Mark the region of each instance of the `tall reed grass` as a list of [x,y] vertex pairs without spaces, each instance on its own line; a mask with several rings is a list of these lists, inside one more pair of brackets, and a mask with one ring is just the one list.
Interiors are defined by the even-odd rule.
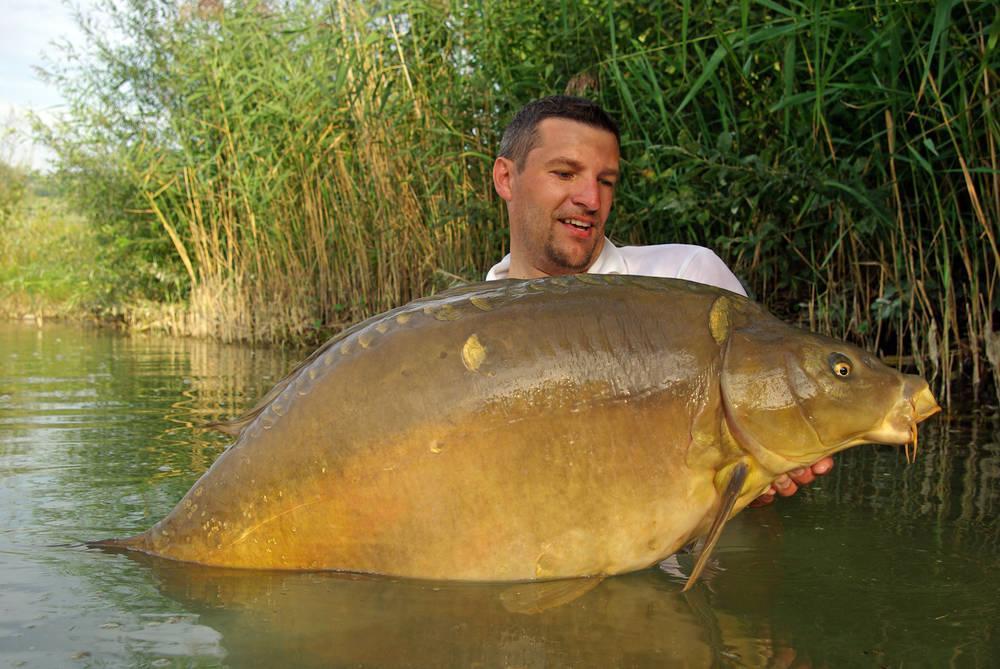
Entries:
[[997,348],[992,322],[997,306],[997,223],[1000,212],[1000,167],[996,160],[997,12],[981,3],[937,2],[842,4],[825,2],[742,2],[725,25],[685,3],[678,17],[682,38],[650,47],[635,38],[623,37],[605,67],[611,81],[609,102],[624,119],[631,142],[626,151],[646,183],[629,194],[620,225],[640,238],[678,238],[717,245],[762,299],[812,326],[914,362],[950,393],[950,380],[967,371],[977,389],[989,364],[996,370],[997,354],[988,360],[983,347]]
[[115,193],[122,237],[148,239],[141,252],[157,250],[156,275],[176,282],[187,301],[192,332],[224,338],[275,341],[304,340],[461,279],[474,280],[506,250],[503,210],[492,192],[490,169],[499,131],[517,107],[536,97],[569,89],[598,99],[622,121],[625,176],[610,234],[622,242],[695,242],[714,247],[771,309],[816,329],[847,337],[928,373],[946,391],[964,373],[976,390],[1000,365],[1000,338],[992,332],[997,293],[1000,174],[997,162],[997,12],[989,3],[789,0],[691,3],[520,1],[473,2],[402,0],[370,4],[337,0],[281,4],[134,1],[102,15],[134,39],[126,49],[90,32],[99,49],[86,70],[52,71],[74,102],[73,118],[53,139],[81,194]]
[[174,29],[183,43],[169,66],[171,79],[183,83],[182,111],[169,115],[171,133],[179,143],[146,142],[135,159],[148,214],[157,218],[189,277],[192,333],[232,339],[275,341],[298,340],[386,309],[425,293],[437,277],[475,276],[492,249],[453,200],[464,193],[462,154],[470,141],[433,118],[438,112],[428,101],[426,86],[440,96],[456,83],[452,73],[426,71],[416,84],[392,13],[374,17],[353,3],[339,2],[320,11],[310,8],[279,15],[253,5],[205,19],[179,17]]

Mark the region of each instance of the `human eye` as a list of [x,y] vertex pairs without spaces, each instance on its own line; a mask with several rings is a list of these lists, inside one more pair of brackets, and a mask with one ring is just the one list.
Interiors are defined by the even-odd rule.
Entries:
[[551,173],[560,179],[564,180],[568,180],[573,177],[573,173],[569,171],[563,170],[553,170]]

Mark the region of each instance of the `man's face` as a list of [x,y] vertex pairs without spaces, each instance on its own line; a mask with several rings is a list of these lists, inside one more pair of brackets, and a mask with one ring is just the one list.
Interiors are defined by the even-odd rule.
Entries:
[[501,156],[494,165],[494,181],[498,194],[507,201],[511,233],[511,259],[510,278],[522,278],[579,273],[587,270],[603,248],[605,223],[609,214],[619,173],[619,147],[613,133],[568,119],[548,118],[537,125],[537,145],[527,154],[523,169],[519,171],[513,162]]

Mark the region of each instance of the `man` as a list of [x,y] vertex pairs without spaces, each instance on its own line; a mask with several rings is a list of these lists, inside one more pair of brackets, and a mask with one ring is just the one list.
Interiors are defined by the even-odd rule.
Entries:
[[[579,273],[630,274],[676,278],[717,286],[745,296],[745,289],[730,269],[709,249],[693,245],[671,244],[640,247],[615,247],[605,235],[605,226],[620,176],[620,134],[616,123],[597,103],[581,98],[554,96],[531,102],[519,111],[505,131],[493,169],[494,186],[500,197],[506,200],[510,227],[510,254],[489,270],[486,279],[531,278]],[[832,468],[832,458],[824,458],[809,468],[802,468],[780,478],[754,504],[768,503],[777,495],[787,496]]]

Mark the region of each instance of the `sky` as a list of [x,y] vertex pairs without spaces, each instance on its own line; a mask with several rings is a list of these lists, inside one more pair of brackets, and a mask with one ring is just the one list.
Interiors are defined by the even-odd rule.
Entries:
[[[40,80],[32,67],[43,65],[43,51],[53,58],[60,52],[51,44],[58,39],[79,43],[83,40],[73,18],[72,9],[59,0],[0,0],[0,134],[0,159],[37,169],[46,169],[50,158],[42,148],[33,145],[25,135],[27,130],[26,113],[29,109],[48,119],[58,112],[62,101],[57,91]],[[18,133],[11,138],[7,132],[12,126]],[[76,4],[86,6],[90,4],[85,0],[76,0]]]

